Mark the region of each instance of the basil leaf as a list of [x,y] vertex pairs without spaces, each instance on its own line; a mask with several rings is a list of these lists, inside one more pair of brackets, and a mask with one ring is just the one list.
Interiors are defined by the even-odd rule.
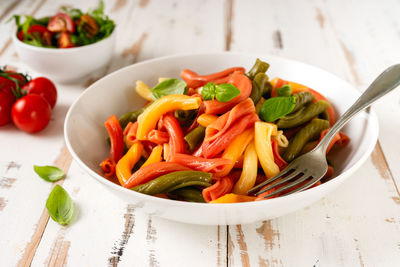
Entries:
[[60,186],[56,185],[53,189],[48,198],[46,203],[46,207],[52,219],[56,222],[62,225],[67,225],[71,220],[74,214],[74,204],[72,200],[66,191]]
[[64,172],[60,169],[56,167],[52,166],[40,166],[34,165],[34,170],[40,177],[49,182],[53,182],[57,181],[61,179],[65,176]]
[[207,84],[203,86],[201,93],[203,97],[204,100],[214,100],[216,92],[216,87],[214,83],[207,83]]
[[216,99],[221,102],[227,102],[231,100],[240,94],[240,90],[233,85],[228,83],[224,83],[226,84],[221,84],[216,86],[216,91],[215,89],[216,95]]
[[291,94],[292,90],[290,86],[291,85],[285,85],[283,86],[278,89],[277,90],[277,96],[280,97],[289,97]]
[[260,110],[259,115],[261,119],[267,122],[272,122],[288,114],[294,109],[296,102],[296,98],[292,96],[288,97],[276,97],[270,98],[263,103]]
[[180,94],[182,95],[186,93],[186,84],[183,80],[175,79],[168,79],[158,84],[153,88],[150,90],[152,94],[152,95],[155,100],[167,95],[176,94]]

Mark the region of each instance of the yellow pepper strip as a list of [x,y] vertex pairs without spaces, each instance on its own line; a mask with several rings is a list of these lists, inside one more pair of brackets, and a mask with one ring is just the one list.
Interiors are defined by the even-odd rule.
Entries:
[[277,135],[277,127],[275,124],[263,122],[255,122],[255,148],[261,165],[267,178],[272,178],[280,172],[278,165],[274,163],[274,158],[272,149],[271,140],[272,135]]
[[163,158],[162,159],[163,146],[161,145],[156,145],[158,146],[154,147],[149,157],[148,158],[140,168],[142,168],[147,165],[158,162],[161,162]]
[[254,134],[254,130],[255,129],[251,128],[246,130],[242,133],[234,138],[233,140],[225,150],[223,153],[222,158],[231,160],[230,164],[225,166],[224,170],[222,172],[215,174],[215,176],[222,177],[226,176],[232,169],[235,163],[240,157],[243,154],[246,147],[250,142],[253,138]]
[[163,159],[166,161],[168,158],[170,149],[169,144],[170,143],[164,143],[163,146]]
[[291,87],[292,91],[291,93],[293,94],[298,93],[304,91],[308,91],[309,88],[301,84],[289,81],[288,84]]
[[185,95],[167,95],[155,101],[145,109],[145,111],[139,116],[138,121],[138,126],[136,138],[140,140],[144,140],[147,138],[147,134],[153,129],[155,129],[157,123],[161,116],[166,113],[177,109],[184,110],[198,109],[202,101],[200,97],[193,97]]
[[232,193],[228,193],[230,194],[226,194],[220,197],[219,198],[209,202],[210,203],[231,203],[248,202],[253,201],[257,198],[256,197],[250,196],[240,195]]
[[197,121],[201,126],[206,127],[215,121],[218,117],[218,116],[210,114],[208,114],[202,113],[197,119]]
[[243,195],[247,195],[248,190],[250,190],[254,185],[256,181],[257,174],[258,168],[258,161],[257,154],[255,148],[254,141],[252,141],[247,147],[244,154],[243,166],[241,175],[239,179],[234,186],[232,192],[236,194]]
[[152,95],[149,89],[149,86],[144,83],[143,81],[139,80],[136,83],[136,93],[138,94],[145,99],[149,101],[151,101],[153,100]]
[[143,145],[139,142],[135,142],[128,151],[118,162],[116,166],[116,174],[119,181],[122,186],[128,179],[129,179],[132,174],[131,171],[134,166],[140,158],[142,154],[143,149]]

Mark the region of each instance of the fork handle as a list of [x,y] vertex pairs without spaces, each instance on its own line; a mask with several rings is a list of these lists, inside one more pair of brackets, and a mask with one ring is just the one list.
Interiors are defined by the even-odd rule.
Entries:
[[400,85],[400,64],[396,64],[388,68],[378,76],[361,96],[357,100],[340,118],[332,127],[314,150],[321,149],[324,155],[325,154],[330,142],[335,135],[341,130],[343,126],[357,114],[361,111],[369,106],[374,102],[394,89]]

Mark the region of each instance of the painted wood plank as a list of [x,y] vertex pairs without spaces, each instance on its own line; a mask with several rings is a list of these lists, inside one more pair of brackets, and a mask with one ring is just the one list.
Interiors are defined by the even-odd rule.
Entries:
[[[143,266],[185,266],[189,263],[196,262],[200,265],[213,266],[221,266],[226,265],[226,227],[206,227],[174,223],[136,212],[135,207],[113,195],[97,184],[81,170],[74,162],[64,183],[64,187],[71,195],[78,207],[78,214],[75,222],[69,227],[61,227],[50,220],[44,233],[33,260],[32,265],[43,265],[66,264],[71,266],[82,265],[107,266],[130,265],[134,262]],[[208,24],[202,26],[199,22],[202,18],[198,16],[198,21],[188,25],[188,4],[162,1],[163,12],[156,8],[160,3],[133,1],[118,7],[106,4],[110,10],[110,15],[124,31],[119,30],[117,39],[121,40],[117,45],[114,58],[106,71],[107,72],[139,60],[170,53],[172,48],[179,50],[189,49],[187,45],[188,40],[196,41],[191,44],[191,49],[206,51],[212,47],[223,47],[224,39],[223,34],[211,41],[197,36],[209,31],[216,35],[216,29]],[[215,3],[205,2],[199,7],[201,12],[216,14],[222,13],[222,1],[216,9]],[[161,42],[156,42],[157,34],[165,38],[169,35],[180,36],[186,36],[187,40],[183,42],[176,37],[169,40],[169,46]],[[79,90],[77,86],[67,86],[75,92]],[[68,93],[67,97],[71,100],[75,95]],[[130,26],[124,25],[137,22],[141,23]],[[148,26],[150,34],[144,36]],[[127,34],[127,29],[131,29],[131,34]],[[96,240],[96,246],[93,246],[93,240]],[[193,249],[187,250],[188,245]],[[218,20],[220,16],[213,16]],[[164,22],[171,22],[174,26]]]
[[[381,143],[391,141],[391,148],[382,151],[378,145],[371,159],[343,186],[321,201],[304,210],[277,219],[256,224],[229,227],[229,261],[230,265],[256,266],[390,266],[395,262],[400,262],[398,250],[398,234],[399,228],[395,219],[399,216],[398,191],[391,177],[391,172],[398,168],[396,164],[391,164],[399,150],[394,148],[392,143],[397,135],[396,131],[386,132],[380,134]],[[380,3],[369,1],[361,9],[358,2],[330,1],[311,1],[307,3],[291,1],[271,1],[268,11],[268,16],[264,16],[255,23],[254,17],[263,16],[263,3],[256,1],[250,6],[244,1],[235,1],[234,9],[233,36],[232,49],[239,50],[249,49],[261,53],[271,53],[297,59],[323,68],[353,83],[361,90],[384,68],[388,61],[388,57],[379,59],[382,54],[371,40],[371,27],[375,36],[380,35],[377,44],[384,43],[386,53],[392,55],[392,65],[399,57],[389,52],[395,50],[400,40],[398,35],[390,34],[390,45],[386,44],[389,32],[380,30],[387,27],[388,21],[381,15],[396,4],[392,2]],[[389,97],[374,106],[380,117],[381,127],[382,121],[393,121],[398,111],[398,96],[392,93],[392,98]],[[251,21],[254,26],[249,32],[239,26]],[[260,42],[251,42],[251,35],[263,32],[257,36]],[[389,165],[385,162],[385,154],[390,155],[388,159]],[[393,20],[394,16],[388,16],[389,20]],[[386,124],[382,129],[388,129]]]

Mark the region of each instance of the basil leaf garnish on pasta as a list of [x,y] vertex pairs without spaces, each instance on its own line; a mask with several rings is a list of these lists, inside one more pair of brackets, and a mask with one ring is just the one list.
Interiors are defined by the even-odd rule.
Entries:
[[272,122],[288,114],[294,109],[296,102],[296,98],[292,96],[288,97],[274,97],[270,98],[263,103],[260,110],[259,115],[261,119],[267,122]]
[[182,80],[172,78],[163,81],[150,90],[154,99],[155,100],[167,95],[178,94],[182,95],[186,93],[186,83]]

